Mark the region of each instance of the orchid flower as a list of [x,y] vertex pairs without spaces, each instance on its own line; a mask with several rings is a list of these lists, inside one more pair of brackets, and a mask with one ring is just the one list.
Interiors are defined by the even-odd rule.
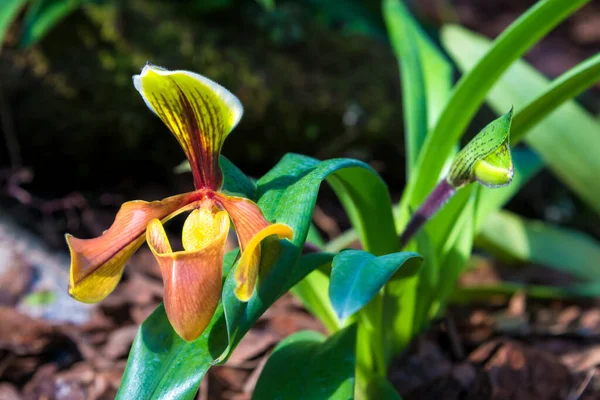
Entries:
[[[241,119],[243,108],[239,100],[225,88],[202,76],[188,71],[170,71],[147,64],[140,74],[133,77],[134,85],[147,105],[163,122],[177,139],[190,163],[196,190],[166,198],[160,201],[130,201],[122,205],[112,225],[102,236],[91,239],[81,239],[66,235],[71,257],[69,295],[82,302],[91,303],[100,301],[113,291],[122,275],[126,262],[143,243],[147,242],[159,265],[165,287],[164,304],[169,321],[179,336],[188,341],[198,338],[209,324],[220,299],[222,287],[222,267],[226,241],[231,221],[237,233],[241,254],[235,274],[237,285],[234,293],[240,301],[249,301],[257,282],[262,240],[270,236],[291,239],[294,234],[289,226],[267,221],[257,204],[248,199],[222,192],[223,176],[219,164],[219,157],[224,140]],[[190,211],[182,230],[183,251],[173,251],[162,224],[177,215]]]

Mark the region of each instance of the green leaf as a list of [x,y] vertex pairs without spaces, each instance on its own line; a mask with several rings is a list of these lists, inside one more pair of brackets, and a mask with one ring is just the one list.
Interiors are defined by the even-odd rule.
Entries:
[[[256,200],[256,184],[250,179],[236,166],[232,162],[222,155],[220,157],[220,167],[224,176],[223,190],[229,192],[239,194],[249,199]],[[191,172],[191,168],[189,163],[186,159],[174,168],[174,173],[182,173]]]
[[373,4],[368,4],[361,0],[347,0],[343,1],[319,0],[310,0],[306,2],[320,11],[333,22],[344,21],[344,30],[350,33],[356,33],[364,35],[370,35],[379,38],[384,38],[385,34],[383,24],[376,10],[378,7],[378,2]]
[[[311,216],[321,182],[333,174],[341,175],[342,182],[358,180],[356,190],[346,195],[346,204],[350,204],[352,197],[356,196],[353,218],[372,219],[381,222],[377,234],[395,234],[390,207],[372,208],[379,204],[391,204],[385,185],[378,176],[368,165],[355,160],[339,159],[322,162],[303,156],[288,154],[270,172],[258,181],[258,203],[269,220],[284,223],[292,227],[295,235],[292,241],[273,241],[264,244],[260,278],[257,291],[247,303],[239,302],[232,291],[235,284],[234,274],[230,272],[225,281],[222,300],[208,328],[196,341],[189,343],[179,338],[170,327],[163,306],[159,307],[142,325],[134,342],[118,395],[119,399],[142,398],[146,399],[177,398],[190,399],[194,397],[201,380],[208,369],[217,362],[224,362],[243,336],[273,302],[313,270],[331,260],[331,255],[319,253],[300,256],[310,224]],[[233,253],[225,259],[224,271],[230,269],[235,258]],[[373,189],[380,198],[373,203],[372,192],[358,190],[362,187]],[[364,235],[376,234],[365,229]]]
[[225,157],[221,155],[220,160],[220,166],[224,176],[223,191],[241,195],[252,200],[257,200],[257,189],[255,184],[238,168]]
[[258,4],[259,4],[264,8],[269,11],[271,11],[275,9],[275,0],[256,0]]
[[405,128],[407,167],[408,176],[417,159],[420,150],[427,134],[429,126],[433,126],[449,96],[452,83],[452,67],[445,57],[430,40],[426,33],[420,27],[401,0],[383,0],[383,13],[387,26],[389,38],[400,65],[401,82]]
[[[430,223],[426,230],[427,237],[418,239],[418,251],[422,253],[426,259],[425,264],[420,273],[413,300],[407,300],[415,302],[417,310],[414,314],[414,322],[406,325],[413,326],[412,334],[405,339],[421,332],[428,327],[431,319],[436,318],[444,308],[453,289],[471,254],[474,236],[474,212],[478,199],[477,187],[469,186],[457,192],[456,198],[465,200],[452,204],[448,204]],[[401,297],[399,309],[406,309],[404,301]],[[396,324],[403,323],[400,319]],[[406,298],[410,299],[409,295],[405,294]],[[459,205],[459,208],[452,208]]]
[[[293,287],[291,291],[295,296],[299,298],[308,311],[320,320],[329,332],[336,332],[340,327],[340,323],[332,306],[329,300],[328,293],[329,284],[330,280],[329,275],[320,269],[315,269],[297,284]],[[334,258],[332,253],[329,263]]]
[[325,242],[314,223],[311,223],[307,237],[306,241],[311,243],[320,248],[322,248],[325,244]]
[[[116,399],[162,399],[166,398],[193,399],[204,375],[227,346],[227,331],[222,304],[219,305],[211,322],[199,339],[193,342],[186,342],[177,335],[169,323],[162,303],[141,325],[132,345],[127,363]],[[230,253],[225,257],[224,270],[230,270],[235,259],[236,251]]]
[[593,298],[600,296],[600,284],[596,282],[585,284],[574,284],[567,287],[560,287],[540,285],[533,285],[511,282],[502,282],[497,284],[476,286],[472,286],[457,288],[450,298],[451,302],[456,303],[465,303],[484,302],[492,297],[503,296],[510,297],[518,292],[523,293],[529,298],[541,299],[576,298],[584,298],[588,297]]
[[367,252],[356,250],[345,250],[333,258],[331,278],[329,289],[329,298],[341,322],[359,310],[372,300],[375,296],[393,276],[397,279],[413,276],[418,270],[423,259],[419,254],[408,252],[395,253],[377,257]]
[[468,201],[457,218],[456,224],[450,232],[444,247],[438,255],[440,264],[440,280],[435,295],[435,301],[432,307],[429,311],[429,319],[437,318],[439,314],[444,308],[471,254],[475,235],[475,209],[478,202],[478,192],[474,189],[473,192],[469,197]]
[[367,394],[371,399],[388,400],[402,400],[402,399],[392,384],[384,377],[377,375],[373,375],[368,378]]
[[[225,359],[254,322],[273,302],[293,285],[286,284],[286,280],[293,270],[294,264],[299,256],[306,238],[320,185],[326,179],[330,182],[354,225],[358,227],[359,232],[365,246],[375,252],[387,252],[389,248],[397,249],[396,231],[393,222],[390,198],[385,185],[381,179],[370,167],[359,161],[347,159],[336,159],[320,162],[312,158],[295,154],[288,154],[270,171],[257,182],[259,198],[258,203],[269,221],[284,223],[292,227],[295,236],[291,243],[283,242],[281,246],[263,248],[263,261],[258,292],[246,303],[239,302],[234,295],[223,296],[223,300],[230,338],[228,347],[223,355]],[[230,275],[224,285],[223,293],[232,293],[236,283],[233,275]],[[262,274],[268,264],[270,253],[279,260],[268,269],[268,274]]]
[[35,0],[27,11],[24,20],[22,33],[20,41],[20,46],[24,47],[28,47],[34,44],[38,41],[53,27],[61,20],[80,6],[82,2],[79,0]]
[[557,227],[538,221],[529,221],[507,211],[503,211],[491,215],[485,222],[479,236],[478,245],[483,247],[503,258],[539,264],[570,274],[578,278],[600,283],[600,266],[598,262],[600,258],[600,243],[585,234],[573,230]]
[[[520,111],[515,115],[512,133],[514,139],[525,138],[528,144],[533,147],[547,165],[577,194],[599,213],[600,211],[600,188],[597,184],[596,177],[600,172],[600,141],[597,134],[600,129],[600,124],[581,107],[574,102],[562,103],[579,93],[588,85],[592,85],[600,76],[600,54],[582,63],[564,74],[551,83],[537,71],[522,60],[517,61],[506,73],[488,95],[488,102],[496,112],[512,103]],[[454,27],[444,30],[443,36],[450,52],[461,69],[468,70],[477,58],[484,54],[491,45],[488,40],[462,28]]]
[[274,400],[278,399],[295,400],[317,400],[321,399],[336,400],[343,400],[352,399],[354,395],[355,356],[354,351],[356,344],[356,326],[352,325],[344,329],[327,339],[321,333],[310,331],[303,331],[290,336],[284,340],[277,346],[267,362],[257,383],[252,399],[257,400]]
[[5,35],[13,21],[17,16],[20,10],[24,7],[28,0],[3,0],[0,3],[0,50],[3,44]]
[[515,143],[519,142],[530,129],[566,101],[570,100],[591,87],[600,80],[600,52],[564,73],[550,83],[539,73],[524,61],[519,61],[507,72],[507,76],[501,79],[500,84],[504,86],[515,74],[522,75],[516,87],[518,93],[514,97],[521,95],[526,99],[534,92],[545,91],[524,107],[515,119],[511,141]]
[[427,137],[420,155],[414,175],[409,181],[402,200],[403,219],[407,220],[408,206],[415,208],[425,199],[440,178],[442,169],[449,155],[483,101],[488,91],[505,70],[548,32],[589,0],[543,0],[538,2],[514,22],[495,40],[487,53],[468,74],[464,75],[455,88],[452,95],[432,132]]

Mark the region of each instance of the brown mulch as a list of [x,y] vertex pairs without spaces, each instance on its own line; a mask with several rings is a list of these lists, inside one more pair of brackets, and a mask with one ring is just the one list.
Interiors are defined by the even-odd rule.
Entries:
[[407,352],[396,360],[390,370],[389,378],[404,399],[527,399],[549,400],[556,399],[600,399],[600,301],[590,301],[528,300],[524,294],[517,293],[503,305],[489,303],[450,307],[446,317],[434,324],[430,330],[413,342]]
[[[434,323],[430,330],[416,339],[405,353],[395,360],[389,371],[389,379],[405,399],[576,399],[600,399],[600,301],[545,301],[529,299],[521,292],[504,301],[451,307],[445,318]],[[0,399],[113,399],[118,389],[130,347],[140,324],[158,304],[162,295],[162,285],[156,268],[147,249],[134,257],[124,279],[113,294],[93,310],[90,320],[82,325],[56,324],[22,315],[13,305],[25,294],[32,271],[23,264],[0,275],[0,292],[5,293],[0,310]],[[210,370],[199,391],[198,399],[249,399],[262,369],[273,347],[283,338],[299,330],[310,329],[324,331],[323,326],[290,295],[286,295],[271,307],[242,341],[227,364]],[[489,264],[461,279],[468,284],[488,281],[493,273]]]
[[[163,291],[158,270],[147,249],[135,256],[127,270],[124,279],[113,293],[93,310],[90,320],[83,325],[63,324],[53,324],[21,314],[14,306],[28,292],[24,289],[31,278],[31,269],[24,265],[12,268],[0,276],[0,400],[27,400],[31,399],[64,400],[82,399],[95,400],[114,398],[124,370],[128,354],[139,325],[156,307],[161,300]],[[322,325],[302,308],[298,301],[287,294],[269,309],[242,341],[226,365],[211,369],[197,397],[201,399],[249,399],[267,357],[275,344],[285,337],[299,330],[310,329],[324,332]]]

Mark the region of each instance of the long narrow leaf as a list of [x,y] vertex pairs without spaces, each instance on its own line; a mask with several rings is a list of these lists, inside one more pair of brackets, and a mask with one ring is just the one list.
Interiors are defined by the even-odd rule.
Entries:
[[0,3],[0,50],[4,41],[4,37],[9,28],[13,21],[16,17],[20,10],[24,7],[28,0],[2,0]]
[[503,296],[510,297],[517,293],[524,293],[528,298],[532,298],[550,300],[555,300],[559,298],[584,298],[589,297],[594,298],[600,296],[600,284],[596,283],[582,284],[574,284],[567,287],[562,287],[539,285],[534,285],[512,282],[502,282],[502,283],[490,285],[472,286],[457,288],[452,295],[450,300],[454,303],[469,303],[485,301],[495,296]]
[[353,398],[354,394],[355,372],[356,325],[346,328],[327,339],[321,333],[310,331],[298,332],[282,341],[275,349],[266,364],[258,381],[252,399],[257,400],[287,399],[292,400],[318,399],[345,400]]
[[403,114],[405,122],[405,128],[407,167],[407,178],[414,165],[427,135],[428,127],[434,124],[449,96],[452,82],[452,68],[447,60],[431,41],[416,22],[401,0],[384,0],[382,12],[387,25],[388,35],[400,66],[403,107]]
[[53,27],[61,20],[81,5],[82,0],[36,0],[27,11],[24,20],[24,25],[20,42],[21,46],[26,47],[31,46],[39,40]]
[[[515,143],[521,140],[528,131],[531,128],[547,115],[549,110],[554,110],[564,102],[573,98],[591,87],[595,84],[600,81],[600,52],[569,70],[553,81],[548,85],[544,93],[526,106],[523,109],[515,118],[513,122],[511,141]],[[537,89],[541,86],[546,85],[546,79],[538,73],[530,68],[528,72],[523,78],[530,84],[535,84]],[[514,67],[519,69],[518,73],[526,73],[521,68],[520,62]],[[528,68],[524,62],[521,67]]]
[[464,132],[476,111],[481,105],[487,93],[504,71],[555,26],[585,4],[589,0],[542,0],[537,3],[508,27],[494,42],[486,53],[469,72],[460,80],[434,129],[425,142],[417,164],[414,175],[409,182],[403,198],[403,213],[407,212],[406,206],[417,208],[433,188],[440,176],[441,171],[453,147]]
[[[518,111],[515,118],[513,139],[518,140],[524,138],[536,151],[547,165],[576,193],[599,213],[600,211],[600,187],[597,183],[597,177],[600,173],[600,136],[600,124],[583,109],[574,102],[563,103],[600,79],[600,55],[597,55],[568,71],[551,83],[542,75],[524,61],[520,60],[513,65],[490,92],[487,99],[492,108],[498,112],[513,104]],[[450,27],[443,32],[444,42],[452,56],[462,70],[468,70],[475,64],[475,60],[487,52],[491,45],[487,39],[459,27]]]
[[588,281],[600,282],[600,243],[585,234],[573,230],[557,227],[538,221],[528,221],[514,214],[504,211],[490,215],[482,230],[478,241],[479,245],[503,257],[525,262],[532,262],[546,266]]

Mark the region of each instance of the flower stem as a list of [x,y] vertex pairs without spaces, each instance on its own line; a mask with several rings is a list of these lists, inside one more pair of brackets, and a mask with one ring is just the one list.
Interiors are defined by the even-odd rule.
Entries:
[[456,188],[449,183],[444,178],[430,194],[415,214],[413,214],[405,229],[400,237],[400,242],[401,248],[404,248],[413,237],[421,228],[456,192]]

